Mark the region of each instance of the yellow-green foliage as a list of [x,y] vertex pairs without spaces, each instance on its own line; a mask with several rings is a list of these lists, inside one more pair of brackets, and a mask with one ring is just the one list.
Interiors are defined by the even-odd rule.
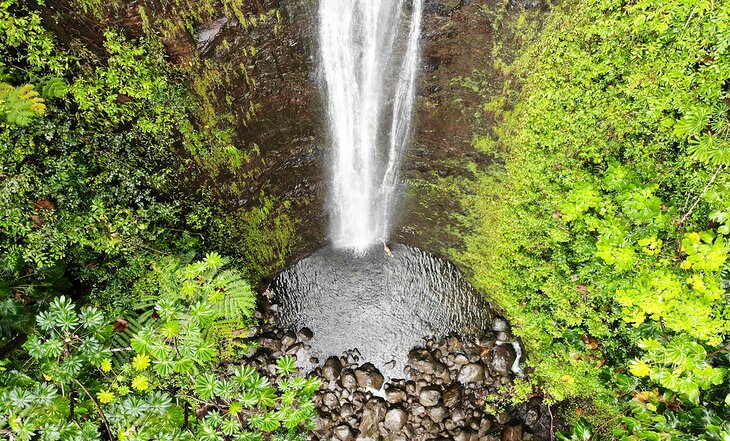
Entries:
[[[637,394],[658,386],[658,404],[637,406],[663,419],[670,418],[673,400],[691,408],[702,400],[706,411],[718,413],[719,423],[699,423],[687,417],[670,428],[691,438],[710,430],[721,435],[726,428],[718,428],[727,410],[715,390],[725,386],[723,345],[730,330],[730,313],[724,300],[728,294],[728,224],[730,181],[727,171],[730,134],[728,78],[730,74],[730,1],[571,1],[552,10],[540,39],[512,66],[514,76],[527,78],[515,109],[508,113],[494,144],[481,141],[507,159],[505,167],[496,166],[481,177],[479,193],[462,201],[472,208],[470,226],[475,229],[460,260],[474,271],[473,282],[488,292],[505,311],[528,347],[530,380],[555,400],[591,398],[605,412],[626,400],[615,401],[615,390]],[[642,350],[638,342],[647,337],[689,352],[703,347],[702,361],[715,370],[691,369]],[[652,369],[669,366],[674,376],[662,379],[645,376],[635,382],[621,373],[634,358]],[[642,414],[631,404],[641,430],[630,419],[623,422],[624,433],[669,433],[652,415]]]
[[14,87],[6,83],[0,83],[0,113],[4,118],[5,122],[9,124],[22,126],[28,124],[33,117],[43,115],[46,109],[46,107],[43,99],[35,89],[34,85],[28,84],[18,87]]

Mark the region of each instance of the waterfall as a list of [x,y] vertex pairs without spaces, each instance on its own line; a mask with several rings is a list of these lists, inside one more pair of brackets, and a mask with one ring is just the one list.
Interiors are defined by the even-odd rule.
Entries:
[[331,238],[335,246],[359,250],[363,250],[382,238],[387,238],[391,227],[403,150],[409,134],[414,103],[422,9],[422,0],[319,0],[319,44],[326,97],[330,140],[332,144],[330,183]]

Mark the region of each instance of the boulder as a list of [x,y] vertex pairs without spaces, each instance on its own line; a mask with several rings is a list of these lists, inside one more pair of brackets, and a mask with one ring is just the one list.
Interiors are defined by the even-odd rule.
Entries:
[[481,364],[474,363],[470,363],[461,367],[458,374],[457,378],[459,382],[464,383],[474,383],[482,381],[485,379],[484,368]]
[[497,372],[501,374],[509,374],[510,370],[516,359],[516,354],[514,348],[510,345],[505,344],[496,346],[493,351],[492,362],[492,368]]
[[372,388],[377,390],[381,389],[384,382],[384,377],[371,363],[367,363],[358,368],[354,372],[358,386],[362,388]]
[[419,403],[426,407],[430,407],[435,406],[439,403],[441,396],[441,391],[436,387],[426,387],[421,390],[419,397]]
[[385,417],[384,424],[385,428],[392,432],[397,432],[401,431],[406,424],[408,419],[408,415],[405,411],[401,409],[396,407],[389,410]]

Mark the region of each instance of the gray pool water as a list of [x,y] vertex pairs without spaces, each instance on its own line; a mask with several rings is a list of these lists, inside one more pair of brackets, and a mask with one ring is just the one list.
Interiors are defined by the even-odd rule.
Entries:
[[458,269],[450,262],[415,248],[401,245],[392,245],[392,257],[379,245],[359,255],[347,250],[328,248],[321,249],[287,269],[274,280],[270,287],[275,294],[279,305],[277,320],[280,327],[296,329],[306,326],[313,331],[311,354],[321,360],[333,355],[338,356],[347,350],[358,349],[363,359],[371,362],[388,378],[402,378],[409,349],[423,344],[425,337],[446,335],[451,333],[470,334],[487,328],[493,316],[491,306],[464,278]]

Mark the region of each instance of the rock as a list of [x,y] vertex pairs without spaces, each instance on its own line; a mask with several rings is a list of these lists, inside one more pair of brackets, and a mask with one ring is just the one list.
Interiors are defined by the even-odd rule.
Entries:
[[354,414],[354,410],[352,405],[348,403],[346,403],[341,406],[339,410],[339,414],[341,419],[346,419],[348,418]]
[[524,419],[525,424],[530,427],[536,426],[540,419],[541,414],[540,413],[540,409],[537,407],[530,407],[525,414]]
[[520,424],[516,426],[509,426],[504,429],[502,433],[502,441],[523,441],[523,428]]
[[401,409],[396,407],[389,410],[385,417],[384,424],[385,428],[392,432],[397,432],[401,431],[406,424],[408,419],[408,415],[405,411]]
[[441,397],[441,391],[436,387],[428,387],[421,389],[419,396],[419,403],[426,407],[430,407],[435,406],[438,404]]
[[317,414],[315,421],[316,425],[315,432],[316,433],[324,437],[325,437],[330,433],[332,426],[332,422],[327,414]]
[[325,407],[327,407],[331,409],[335,409],[339,407],[339,400],[337,396],[334,392],[328,392],[324,394],[324,396],[322,402],[323,403]]
[[331,357],[326,360],[322,369],[322,377],[329,381],[336,381],[342,371],[342,365],[338,357]]
[[516,354],[513,347],[510,345],[505,344],[496,346],[493,351],[492,366],[495,371],[501,374],[509,374],[510,371],[513,364],[516,359]]
[[382,400],[373,398],[364,405],[359,429],[360,433],[368,436],[373,434],[377,431],[378,423],[384,420],[386,413],[386,405]]
[[459,382],[464,383],[474,383],[485,380],[484,368],[482,365],[474,363],[470,363],[463,366],[459,371],[457,378]]
[[469,441],[470,439],[470,433],[466,431],[459,429],[457,429],[454,434],[454,436],[453,440],[456,441]]
[[479,438],[483,438],[491,428],[492,424],[491,420],[489,418],[485,418],[481,420],[481,424],[479,426],[478,433]]
[[405,385],[407,394],[411,395],[415,395],[417,391],[418,387],[416,382],[410,380],[405,383]]
[[469,363],[469,361],[467,357],[462,354],[460,354],[454,357],[454,364],[460,366],[462,366]]
[[343,388],[350,390],[354,390],[357,386],[357,380],[353,371],[349,369],[346,369],[342,371],[340,379]]
[[401,402],[406,400],[406,393],[402,389],[396,388],[386,388],[385,392],[385,396],[387,401],[392,404],[397,404]]
[[451,414],[451,421],[458,425],[464,421],[466,417],[466,416],[463,410],[456,408]]
[[443,394],[443,402],[446,407],[451,408],[455,407],[460,401],[462,396],[462,392],[461,387],[457,384],[455,384],[448,388],[447,388]]
[[503,317],[499,316],[495,316],[492,323],[492,330],[496,332],[505,332],[509,330],[510,329],[508,321]]
[[266,337],[258,339],[259,347],[260,348],[268,349],[272,352],[276,352],[281,350],[282,346],[281,341],[275,338],[270,338]]
[[351,441],[353,438],[352,432],[349,426],[345,425],[340,425],[334,429],[333,433],[336,438],[341,441]]
[[292,331],[287,331],[281,339],[282,348],[286,349],[290,347],[296,343],[297,337],[296,339],[296,334]]
[[507,342],[511,343],[514,339],[513,335],[511,333],[507,332],[499,332],[497,335],[497,340],[500,342]]
[[358,386],[364,388],[369,387],[377,390],[381,389],[384,382],[384,377],[371,363],[367,363],[355,370],[355,375]]
[[499,425],[503,425],[507,423],[509,421],[510,417],[510,416],[507,412],[503,412],[496,416],[496,421]]
[[415,369],[423,373],[433,373],[435,368],[434,364],[437,363],[436,362],[431,353],[425,349],[418,348],[411,351],[408,356],[408,364]]
[[302,341],[306,341],[310,340],[313,336],[313,333],[310,328],[304,327],[298,331],[298,336]]
[[445,419],[447,415],[447,411],[445,407],[441,406],[437,406],[431,408],[427,410],[427,412],[431,420],[435,423],[441,423]]

